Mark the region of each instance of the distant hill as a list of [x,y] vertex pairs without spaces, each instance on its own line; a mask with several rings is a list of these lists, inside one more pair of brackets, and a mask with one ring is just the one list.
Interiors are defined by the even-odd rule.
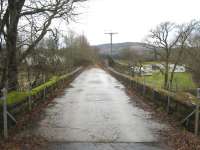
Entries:
[[[144,43],[134,42],[126,42],[124,43],[114,43],[113,46],[113,55],[119,55],[120,53],[123,49],[127,49],[128,48],[133,49],[139,52],[140,53],[145,53],[143,52],[150,50],[147,47],[148,45]],[[94,46],[97,47],[99,49],[99,53],[105,55],[110,54],[110,44],[100,44],[102,45],[98,45]]]

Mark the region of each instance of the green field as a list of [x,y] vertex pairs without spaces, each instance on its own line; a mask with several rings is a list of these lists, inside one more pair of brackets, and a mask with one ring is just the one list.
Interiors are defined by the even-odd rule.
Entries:
[[[193,89],[195,89],[197,87],[194,82],[192,78],[192,75],[190,73],[184,72],[186,73],[175,73],[174,79],[172,87],[173,90],[182,91]],[[157,88],[162,88],[164,83],[164,75],[163,75],[159,72],[157,73],[153,73],[153,75],[151,76],[145,76],[145,78],[146,84]],[[143,82],[144,82],[144,77],[139,77],[139,80]]]
[[[177,91],[185,91],[197,88],[197,86],[193,80],[192,77],[191,73],[187,72],[183,73],[173,73],[175,74],[172,87],[172,90]],[[152,86],[156,88],[163,88],[164,82],[164,75],[159,72],[154,72],[152,76],[145,76],[145,80],[146,84]],[[128,61],[126,60],[118,60],[115,62],[117,62],[122,65],[126,66],[128,63]],[[143,62],[144,65],[151,64],[157,64],[162,62],[152,61],[148,61],[150,62]],[[144,82],[144,77],[134,77],[141,82]]]

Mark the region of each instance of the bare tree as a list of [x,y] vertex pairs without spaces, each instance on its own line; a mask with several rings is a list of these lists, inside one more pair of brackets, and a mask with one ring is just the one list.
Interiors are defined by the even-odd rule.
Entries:
[[179,38],[179,36],[174,36],[176,37],[171,40],[169,38],[170,34],[172,34],[173,33],[175,29],[175,25],[172,23],[168,22],[164,22],[157,26],[156,29],[150,31],[150,35],[149,36],[150,40],[148,41],[151,41],[151,45],[153,45],[159,49],[159,53],[158,53],[163,61],[164,59],[165,65],[164,63],[165,68],[162,73],[164,74],[164,88],[168,88],[169,73],[169,69],[170,57],[172,49],[176,44]]
[[[194,28],[197,23],[196,21],[192,21],[188,24],[184,24],[180,26],[175,25],[175,24],[170,22],[166,22],[162,23],[155,28],[155,29],[150,31],[150,35],[148,37],[151,45],[157,49],[156,51],[155,51],[164,63],[164,67],[163,71],[161,68],[161,71],[164,75],[164,88],[167,89],[169,88],[169,84],[172,83],[174,75],[175,70],[177,66],[181,59],[186,43]],[[174,66],[170,76],[170,71],[169,66],[172,59],[173,51],[175,50],[179,50],[177,58],[174,63]]]
[[68,32],[65,36],[64,34],[64,40],[65,46],[66,48],[73,47],[75,40],[75,39],[77,36],[75,32],[71,30],[69,31]]
[[180,63],[182,58],[183,58],[183,55],[185,51],[188,47],[189,45],[188,41],[193,32],[196,28],[199,23],[200,22],[195,21],[191,21],[191,22],[187,24],[183,24],[179,26],[178,25],[179,31],[178,30],[179,38],[179,39],[176,45],[176,49],[177,53],[176,55],[176,59],[173,60],[174,64],[174,65],[171,72],[170,76],[170,80],[169,82],[172,86],[172,84],[174,77],[174,73],[178,64]]
[[196,28],[192,34],[189,38],[188,40],[188,44],[185,51],[185,57],[184,61],[185,61],[188,67],[188,68],[192,74],[195,81],[196,81],[197,85],[200,85],[200,72],[199,68],[200,60],[200,29],[199,31],[200,27],[200,25],[199,23],[196,27]]
[[[33,49],[46,34],[49,30],[50,25],[51,25],[53,20],[60,18],[64,19],[64,20],[68,21],[78,14],[74,13],[75,7],[74,3],[85,1],[83,0],[2,0],[1,3],[2,10],[0,16],[1,14],[0,33],[0,37],[6,37],[4,38],[6,45],[6,66],[5,64],[7,72],[3,75],[6,76],[8,80],[8,85],[12,90],[16,90],[17,88],[18,64],[22,62],[30,53]],[[17,42],[19,32],[26,34],[26,38],[24,38],[23,45],[23,50],[18,49],[18,45],[20,47]],[[32,26],[32,33],[30,33],[30,26]],[[30,37],[34,37],[32,41],[30,43]],[[29,35],[32,34],[32,36]]]

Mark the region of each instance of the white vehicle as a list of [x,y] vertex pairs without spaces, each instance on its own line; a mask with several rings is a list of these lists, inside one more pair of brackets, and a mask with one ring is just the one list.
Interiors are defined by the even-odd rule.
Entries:
[[[180,73],[186,72],[186,68],[185,65],[177,65],[175,71],[173,72]],[[166,67],[162,64],[154,64],[152,65],[153,67],[154,72],[161,70],[159,69],[164,70],[165,68]],[[170,64],[169,67],[169,71],[172,72],[174,67],[174,64]]]
[[[184,65],[180,66],[182,65],[177,65],[175,71],[173,72],[179,73],[186,72],[186,69]],[[174,67],[174,64],[170,64],[170,71],[171,73]]]

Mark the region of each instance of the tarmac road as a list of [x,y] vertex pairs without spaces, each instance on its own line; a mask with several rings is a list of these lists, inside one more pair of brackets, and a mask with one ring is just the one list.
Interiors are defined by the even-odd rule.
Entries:
[[31,130],[34,134],[42,136],[46,138],[50,141],[48,149],[53,150],[166,150],[165,146],[159,142],[159,136],[158,132],[166,126],[157,122],[151,118],[149,113],[137,107],[126,93],[125,88],[122,84],[109,74],[103,70],[98,68],[93,68],[86,70],[81,74],[71,83],[71,87],[65,90],[64,95],[57,97],[54,101],[44,112],[42,119],[36,123],[36,126]]

